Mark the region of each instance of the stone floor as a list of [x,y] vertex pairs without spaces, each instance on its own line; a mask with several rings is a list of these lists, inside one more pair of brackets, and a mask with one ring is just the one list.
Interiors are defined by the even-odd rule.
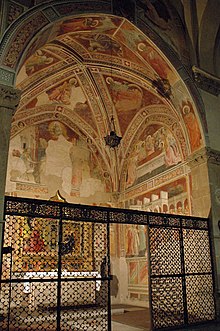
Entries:
[[137,328],[123,324],[115,322],[112,322],[112,331],[146,331],[143,329]]
[[[211,331],[220,331],[220,323],[211,323],[209,324],[203,325],[191,327],[186,328],[182,329],[174,330],[173,328],[173,331]],[[142,329],[133,327],[123,324],[115,322],[112,322],[112,331],[151,331],[148,329]]]
[[[150,314],[146,315],[147,319],[147,323],[143,321],[142,315],[145,314],[145,308],[138,307],[134,306],[132,310],[132,307],[133,306],[125,305],[115,305],[112,310],[112,331],[150,331],[150,319],[149,315]],[[220,320],[217,322],[211,322],[204,324],[196,325],[188,327],[182,328],[173,328],[172,331],[220,331]],[[113,320],[114,315],[122,316],[124,318],[114,318]],[[127,317],[129,316],[123,313],[129,312],[130,318]],[[134,310],[135,314],[132,314],[131,311]],[[138,312],[139,309],[139,314]],[[131,325],[126,325],[129,324]]]

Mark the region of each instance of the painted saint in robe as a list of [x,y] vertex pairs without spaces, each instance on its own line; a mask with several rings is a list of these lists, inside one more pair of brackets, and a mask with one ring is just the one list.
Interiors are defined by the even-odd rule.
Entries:
[[138,256],[139,254],[139,243],[140,243],[138,231],[137,226],[134,224],[130,224],[127,226],[126,239],[127,237],[126,255],[129,256]]
[[189,135],[189,139],[191,147],[192,152],[200,148],[201,146],[201,139],[202,139],[200,130],[198,122],[191,104],[188,100],[187,104],[184,104],[182,108],[182,112],[184,121],[186,125],[187,130]]

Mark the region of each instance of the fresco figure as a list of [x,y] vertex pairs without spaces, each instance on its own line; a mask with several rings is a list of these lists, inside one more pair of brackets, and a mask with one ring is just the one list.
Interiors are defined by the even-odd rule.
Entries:
[[128,226],[127,224],[127,229],[126,236],[127,240],[126,255],[130,257],[137,256],[139,255],[139,238],[137,226],[133,224],[129,224]]
[[169,166],[175,165],[181,161],[181,159],[177,145],[176,141],[173,135],[167,130],[167,131],[165,139],[165,163],[168,167]]
[[90,18],[86,18],[82,17],[84,18],[76,18],[69,20],[64,21],[60,26],[60,32],[58,33],[62,34],[79,31],[83,30],[83,31],[87,30],[91,30],[99,24],[99,19]]
[[147,156],[148,156],[154,153],[155,151],[155,146],[154,148],[155,141],[154,137],[152,135],[148,135],[145,140],[145,144],[146,152]]
[[53,63],[54,59],[51,57],[49,57],[45,54],[44,54],[42,50],[38,50],[26,61],[25,66],[26,71],[27,75],[29,75],[33,74],[41,69],[42,69],[48,65],[49,64]]
[[72,172],[72,166],[71,153],[72,143],[65,138],[62,126],[58,121],[56,121],[49,124],[49,128],[48,128],[52,135],[57,135],[57,139],[55,140],[52,139],[48,141],[48,145],[46,149],[45,168],[45,176],[52,175],[62,178],[62,187],[64,191],[70,194],[71,190]]
[[181,159],[178,147],[175,139],[171,132],[166,128],[165,127],[161,127],[160,129],[156,131],[153,135],[155,142],[155,149],[159,151],[164,152],[165,156],[164,157],[165,164],[166,166],[170,166],[175,165],[181,161]]
[[138,154],[135,150],[131,155],[128,160],[127,173],[126,186],[128,187],[134,184],[134,183],[136,179],[136,171],[138,158]]
[[160,78],[165,79],[169,78],[168,77],[168,75],[171,71],[168,65],[153,47],[144,43],[139,43],[138,48],[139,51],[142,56],[150,65],[153,68]]
[[186,125],[187,130],[189,134],[189,138],[192,152],[196,150],[201,147],[201,134],[198,122],[195,115],[192,107],[190,103],[188,102],[187,104],[183,105],[182,110],[183,118]]
[[10,156],[10,161],[11,161],[10,165],[12,169],[10,173],[10,179],[13,180],[18,180],[19,178],[23,178],[26,172],[26,166],[24,161],[22,157],[22,152],[21,152],[17,149],[13,149],[9,156]]
[[105,18],[93,17],[95,18],[89,17],[76,18],[69,20],[67,20],[61,23],[60,28],[59,34],[63,34],[68,33],[80,31],[90,31],[105,32],[114,29],[114,31],[117,27],[114,22],[113,19],[106,16]]
[[116,109],[120,112],[124,112],[132,110],[138,109],[142,106],[143,93],[142,89],[138,86],[134,84],[129,84],[126,82],[120,82],[113,79],[109,77],[106,79],[107,85],[108,83],[113,94],[113,99]]
[[46,245],[41,235],[42,233],[42,229],[39,223],[35,225],[33,221],[28,219],[23,229],[24,249],[25,252],[31,252],[35,253],[42,252],[46,250]]
[[11,180],[29,181],[34,182],[35,182],[34,175],[34,163],[35,163],[32,156],[32,152],[30,148],[26,147],[25,146],[22,150],[14,149],[12,151],[10,159],[12,165],[11,176]]
[[47,91],[48,96],[49,100],[54,102],[61,103],[68,105],[71,104],[71,99],[70,101],[71,96],[72,88],[77,83],[76,79],[71,79],[68,81],[66,81],[59,85]]
[[[144,0],[146,8],[145,13],[145,14],[154,26],[157,32],[163,32],[162,34],[166,40],[175,50],[175,51],[179,53],[179,52],[185,45],[185,40],[183,30],[182,30],[180,22],[177,23],[177,17],[174,18],[172,14],[169,11],[167,7],[164,2],[166,2],[167,1],[157,0]],[[173,24],[175,24],[177,28],[178,29],[173,29]]]
[[35,228],[31,234],[29,245],[28,251],[37,253],[45,250],[45,245],[43,239],[41,238],[39,230],[36,230]]
[[78,40],[76,41],[79,42],[84,45],[88,51],[93,52],[99,52],[117,55],[118,56],[122,56],[122,49],[120,44],[119,43],[108,36],[105,34],[97,33],[92,35],[90,34],[77,35],[74,37]]
[[146,229],[145,225],[138,225],[139,242],[139,256],[145,256],[147,246],[146,243]]

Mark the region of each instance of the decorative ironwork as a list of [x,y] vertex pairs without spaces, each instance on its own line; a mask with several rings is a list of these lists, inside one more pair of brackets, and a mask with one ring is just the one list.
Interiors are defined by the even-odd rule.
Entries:
[[111,209],[109,212],[109,222],[112,223],[123,223],[130,224],[128,223],[137,224],[148,224],[148,218],[147,213],[140,212],[128,210],[127,211],[123,210],[117,210]]
[[[186,277],[186,293],[188,313],[188,320],[189,324],[203,321],[207,321],[214,320],[215,316],[213,291],[212,274],[194,275]],[[194,299],[196,295],[196,300]]]
[[183,232],[184,255],[185,257],[185,272],[188,273],[207,273],[207,272],[211,273],[212,269],[210,256],[209,237],[209,233],[204,230],[199,231],[190,229],[184,229]]
[[169,229],[159,228],[150,228],[149,231],[150,238],[151,258],[151,267],[152,271],[151,274],[154,275],[180,274],[181,272],[180,244],[180,240],[179,229],[175,229],[167,228]]
[[80,330],[111,331],[110,306],[110,259],[109,255],[110,247],[110,231],[109,227],[111,223],[130,224],[137,230],[137,225],[145,225],[148,235],[149,253],[150,287],[153,329],[173,328],[211,320],[215,319],[215,307],[213,287],[213,276],[210,240],[210,233],[207,219],[172,215],[168,215],[129,210],[68,204],[64,202],[34,200],[11,197],[5,197],[5,222],[3,253],[2,258],[2,274],[0,290],[0,327],[1,331],[28,330]]
[[170,99],[172,94],[172,91],[170,83],[167,79],[163,79],[159,77],[159,78],[156,79],[152,81],[152,87],[155,88],[158,93],[163,95],[165,98]]
[[[18,330],[83,330],[106,331],[111,329],[109,318],[109,284],[110,280],[108,264],[103,275],[103,259],[109,260],[108,249],[108,224],[85,222],[61,219],[62,209],[66,205],[57,203],[60,219],[55,212],[55,218],[32,216],[33,208],[26,207],[33,205],[33,200],[24,201],[24,207],[22,211],[22,200],[19,198],[19,213],[16,207],[16,215],[6,215],[4,238],[5,253],[3,257],[2,274],[0,296],[0,327],[1,331]],[[42,201],[36,201],[36,210],[43,205]],[[99,246],[94,244],[100,240],[100,236],[103,240]],[[6,200],[6,210],[11,205]],[[27,208],[31,213],[27,217]]]
[[104,137],[105,143],[111,148],[115,148],[119,146],[117,145],[119,145],[122,138],[122,137],[117,136],[116,132],[115,131],[114,119],[112,115],[111,119],[111,123],[110,125],[111,129],[110,134]]
[[158,215],[150,215],[149,218],[149,225],[167,226],[176,227],[180,227],[181,223],[181,219],[179,217],[175,216],[170,217],[172,216]]
[[215,308],[213,282],[213,277],[209,229],[207,219],[201,219],[190,217],[183,218],[183,217],[174,216],[172,223],[172,216],[166,217],[149,215],[149,235],[150,257],[150,271],[152,302],[152,313],[153,329],[156,330],[172,327],[186,326],[191,324],[205,322],[215,319]]
[[59,204],[47,201],[38,200],[37,204],[34,200],[28,199],[23,199],[15,197],[6,197],[5,202],[5,213],[9,215],[24,215],[44,217],[50,217],[59,218],[61,214],[61,210]]
[[208,230],[208,219],[192,218],[185,218],[187,219],[182,219],[182,226],[188,228],[199,229],[203,229]]
[[67,254],[72,253],[75,245],[75,241],[73,233],[72,232],[69,236],[67,241],[63,243],[61,243],[61,255],[63,255]]
[[182,281],[180,278],[172,277],[168,277],[164,278],[153,278],[151,283],[152,289],[152,298],[153,320],[153,325],[154,329],[159,329],[171,327],[184,325],[184,311],[183,296]]
[[107,220],[107,211],[102,208],[96,207],[98,208],[94,208],[90,206],[86,206],[86,208],[81,206],[73,205],[64,205],[62,209],[62,215],[64,219],[82,220],[87,221],[101,221],[106,222]]
[[55,195],[56,196],[52,196],[49,200],[51,201],[62,202],[67,202],[65,198],[61,195],[60,191],[58,190]]
[[106,145],[107,145],[112,148],[118,147],[118,145],[119,145],[122,138],[122,137],[117,136],[117,134],[113,131],[111,131],[110,134],[104,137]]

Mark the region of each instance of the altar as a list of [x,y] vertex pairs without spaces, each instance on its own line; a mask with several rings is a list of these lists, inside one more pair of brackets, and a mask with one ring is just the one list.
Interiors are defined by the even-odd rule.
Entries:
[[[101,277],[100,273],[95,271],[83,272],[70,272],[65,270],[62,272],[59,280],[57,271],[44,272],[43,271],[37,272],[25,272],[14,275],[17,279],[21,277],[24,281],[17,285],[16,291],[22,291],[27,298],[28,299],[29,309],[33,310],[37,307],[43,307],[50,308],[57,306],[58,290],[58,283],[60,280],[61,292],[61,306],[66,307],[74,306],[91,305],[96,304],[96,294],[100,291],[101,283]],[[17,289],[19,285],[20,289]],[[14,294],[16,298],[16,293],[14,293]]]

